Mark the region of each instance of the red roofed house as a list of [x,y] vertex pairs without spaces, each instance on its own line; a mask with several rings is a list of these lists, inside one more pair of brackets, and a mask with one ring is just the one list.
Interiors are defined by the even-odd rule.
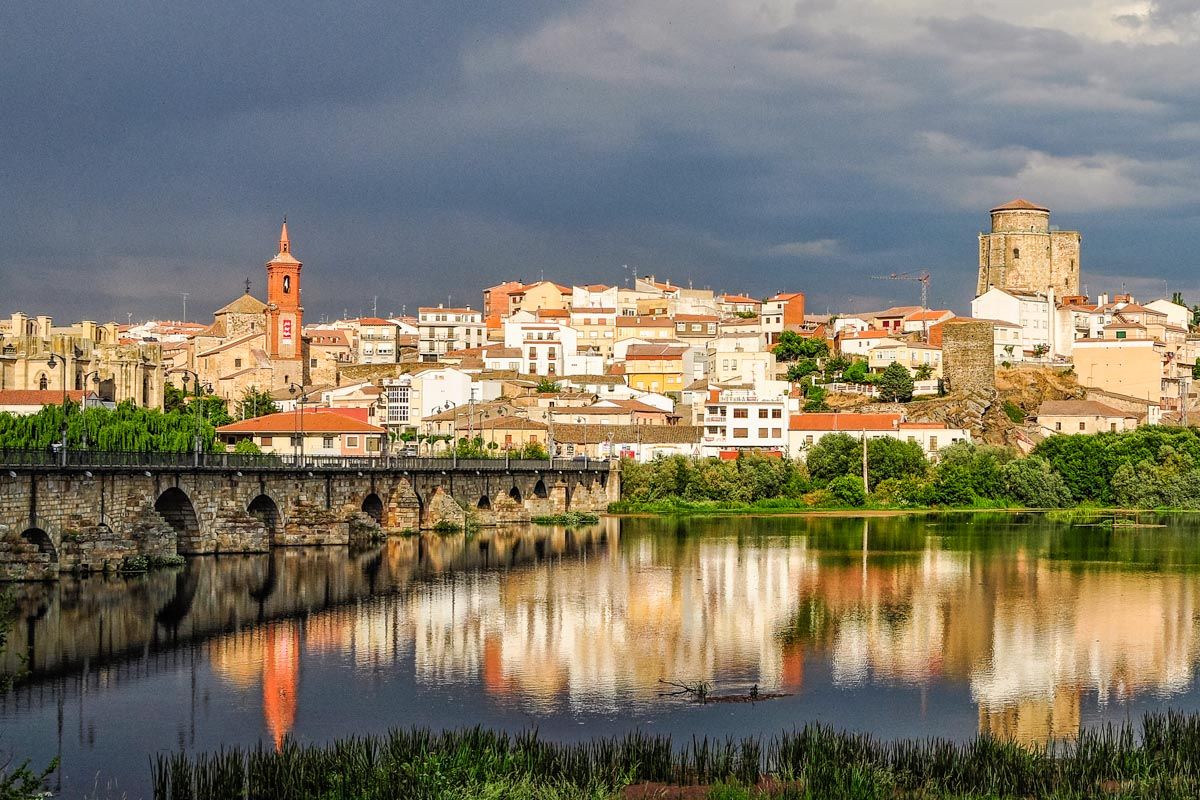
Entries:
[[327,409],[306,409],[302,412],[283,412],[235,422],[217,429],[218,438],[231,450],[242,440],[250,439],[265,453],[289,454],[302,452],[307,456],[381,456],[385,429]]
[[[8,413],[16,415],[28,415],[38,413],[45,405],[62,405],[64,393],[60,390],[0,390],[0,413]],[[100,404],[100,398],[94,391],[70,390],[66,392],[67,399],[77,406],[92,407]]]
[[871,438],[891,437],[898,440],[919,443],[927,456],[934,457],[940,448],[959,441],[970,441],[970,433],[964,429],[948,428],[941,423],[907,422],[901,413],[853,413],[831,412],[827,413],[793,413],[789,420],[789,452],[794,455],[802,455],[825,436],[836,433],[848,434],[857,438],[864,436]]
[[764,332],[772,344],[778,341],[779,336],[784,330],[799,331],[804,327],[805,313],[805,295],[799,292],[786,292],[777,294],[763,302],[761,308],[761,317]]
[[934,325],[952,318],[956,315],[951,310],[921,310],[903,317],[901,331],[905,333],[919,333],[926,335],[930,328]]
[[717,297],[717,309],[720,314],[728,316],[744,313],[761,314],[762,302],[748,296],[731,294],[725,294]]

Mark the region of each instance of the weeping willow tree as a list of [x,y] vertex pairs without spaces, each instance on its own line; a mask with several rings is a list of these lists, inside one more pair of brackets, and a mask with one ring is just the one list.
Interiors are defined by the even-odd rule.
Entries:
[[94,407],[82,411],[77,404],[68,402],[65,409],[60,405],[45,406],[38,413],[30,415],[0,414],[0,449],[46,449],[62,441],[62,428],[65,412],[68,448],[111,451],[162,452],[191,452],[198,427],[203,450],[214,451],[222,449],[217,442],[214,423],[225,420],[213,420],[186,407],[167,412],[137,407],[129,402],[123,402],[114,409]]

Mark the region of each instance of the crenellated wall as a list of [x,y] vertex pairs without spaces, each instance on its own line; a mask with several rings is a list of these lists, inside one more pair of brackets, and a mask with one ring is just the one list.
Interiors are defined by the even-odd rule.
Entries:
[[345,545],[354,540],[471,521],[483,525],[527,522],[532,516],[569,511],[601,511],[620,494],[619,467],[601,464],[591,469],[531,469],[391,471],[318,470],[257,472],[214,469],[173,469],[156,472],[121,468],[112,472],[41,468],[13,469],[0,473],[0,580],[53,580],[60,572],[116,569],[134,555],[153,559],[193,553],[264,552],[274,545]]

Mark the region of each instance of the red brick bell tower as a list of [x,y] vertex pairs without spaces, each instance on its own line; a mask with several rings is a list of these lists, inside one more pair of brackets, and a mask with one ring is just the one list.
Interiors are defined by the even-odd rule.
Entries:
[[300,280],[302,264],[291,254],[289,237],[285,216],[281,230],[278,254],[266,264],[267,276],[267,316],[268,354],[274,366],[274,382],[277,388],[285,388],[290,383],[307,383],[302,339],[303,315]]

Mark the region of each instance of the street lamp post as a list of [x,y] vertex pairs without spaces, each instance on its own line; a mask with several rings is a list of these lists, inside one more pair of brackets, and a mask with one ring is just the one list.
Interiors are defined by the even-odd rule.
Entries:
[[[297,466],[303,465],[304,457],[304,429],[303,408],[306,398],[306,394],[302,385],[294,383],[289,383],[289,393],[294,396],[299,393],[295,408],[297,412],[296,419],[298,420],[297,424],[299,444],[299,458]],[[296,452],[296,448],[293,444],[293,454],[295,459]]]
[[59,457],[61,466],[65,467],[67,463],[67,416],[69,411],[67,393],[66,372],[67,362],[65,358],[52,353],[47,363],[51,370],[61,366],[61,377],[62,399],[63,417],[61,425],[61,439]]
[[[84,393],[81,399],[81,415],[86,409],[86,395],[89,378],[98,385],[100,381],[100,374],[99,370],[94,370],[85,373],[83,377],[83,387]],[[86,422],[86,416],[83,417],[84,421],[82,437],[82,445],[85,452],[88,448],[88,432]]]
[[202,417],[199,402],[202,388],[200,378],[197,372],[186,368],[176,368],[169,371],[182,373],[183,393],[186,398],[188,379],[194,380],[194,387],[193,408],[195,421],[194,425],[193,448],[193,458],[194,466],[199,466],[201,443],[201,434],[200,425]]

